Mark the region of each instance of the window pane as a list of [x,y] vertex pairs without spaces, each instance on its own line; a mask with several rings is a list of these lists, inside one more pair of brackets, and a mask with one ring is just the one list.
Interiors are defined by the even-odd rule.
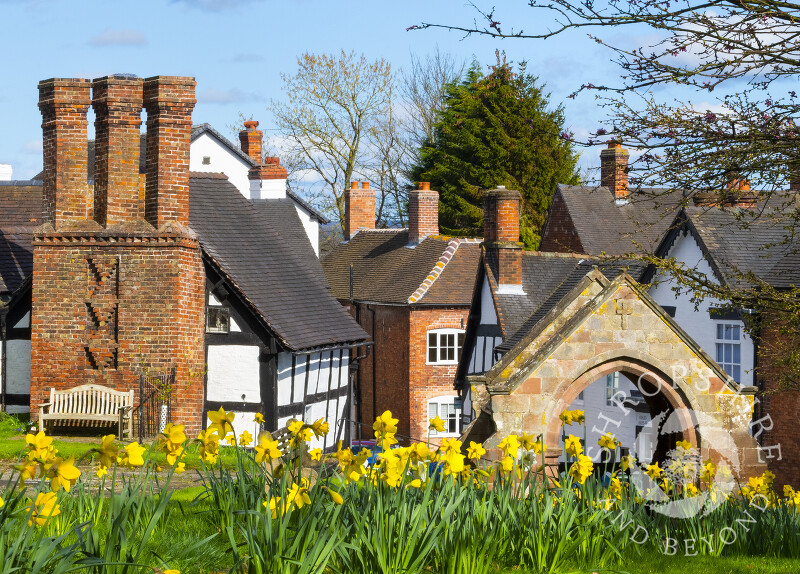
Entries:
[[433,363],[437,362],[437,350],[435,345],[429,347],[428,354],[428,361],[429,363]]
[[734,366],[733,366],[731,375],[733,378],[737,383],[741,382],[740,379],[740,366],[736,365]]
[[723,339],[724,337],[724,325],[722,324],[717,324],[717,339]]
[[717,363],[722,363],[723,361],[723,344],[717,342],[716,347],[716,359]]
[[739,332],[740,330],[739,326],[732,326],[731,329],[731,339],[734,340],[739,340],[740,336]]
[[438,406],[436,402],[429,402],[428,405],[428,415],[429,419],[435,418],[437,415],[437,406]]
[[732,358],[732,345],[728,344],[724,344],[724,362],[729,363],[731,362]]
[[738,344],[734,344],[733,346],[732,344],[733,350],[733,362],[737,364],[741,364],[740,355],[740,345]]
[[466,333],[462,332],[458,334],[457,341],[457,347],[459,351],[463,346],[465,339],[465,334]]

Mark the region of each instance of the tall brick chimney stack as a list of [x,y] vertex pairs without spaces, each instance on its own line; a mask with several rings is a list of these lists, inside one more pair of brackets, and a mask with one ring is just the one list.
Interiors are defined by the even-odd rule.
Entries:
[[95,160],[94,219],[102,225],[107,226],[144,219],[144,208],[139,195],[140,130],[141,124],[143,79],[124,76],[107,76],[93,80],[92,105],[95,112]]
[[254,120],[244,121],[245,129],[239,132],[239,137],[242,151],[250,157],[256,165],[260,166],[262,162],[261,151],[262,153],[262,140],[263,132],[257,129],[259,122]]
[[38,84],[39,94],[39,107],[42,115],[44,172],[43,181],[43,222],[51,224],[54,229],[63,229],[77,221],[86,220],[90,217],[87,177],[88,153],[87,122],[86,116],[90,103],[90,84],[88,79],[54,78],[42,81]]
[[484,199],[484,246],[491,265],[496,274],[500,293],[515,294],[524,294],[522,286],[522,261],[523,245],[519,240],[520,200],[520,192],[513,190],[508,190],[501,186],[496,189],[485,192]]
[[344,236],[345,240],[351,239],[359,229],[365,229],[369,230],[374,229],[375,221],[375,191],[369,188],[369,182],[363,182],[359,190],[357,181],[352,181],[350,189],[345,191],[345,223]]
[[143,91],[144,106],[147,111],[145,214],[145,219],[158,229],[169,223],[174,223],[188,227],[189,209],[189,152],[191,137],[191,113],[195,104],[195,80],[189,77],[155,76],[144,80]]
[[601,186],[605,186],[613,193],[616,200],[623,202],[627,200],[628,194],[628,164],[629,154],[628,150],[621,147],[621,143],[613,140],[608,143],[608,148],[601,151]]
[[439,234],[438,219],[439,195],[437,191],[430,190],[430,182],[419,182],[419,189],[409,192],[409,244],[416,245],[420,243],[427,237],[431,235],[435,235]]

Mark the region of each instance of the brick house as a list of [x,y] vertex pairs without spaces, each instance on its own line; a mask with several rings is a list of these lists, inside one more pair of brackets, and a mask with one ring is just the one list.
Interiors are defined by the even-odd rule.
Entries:
[[[138,389],[139,374],[173,372],[172,419],[186,423],[191,433],[205,426],[204,410],[221,406],[238,413],[237,429],[254,431],[253,414],[262,413],[270,430],[282,425],[289,417],[347,419],[353,402],[350,369],[351,350],[367,343],[367,335],[329,294],[326,280],[293,201],[284,197],[252,202],[222,173],[189,171],[195,81],[191,78],[157,76],[145,80],[124,76],[111,76],[94,80],[58,79],[42,81],[39,86],[44,135],[44,180],[0,187],[0,204],[14,204],[12,226],[0,225],[5,241],[0,248],[0,272],[3,276],[3,396],[27,397],[33,413],[50,389],[94,382],[122,390]],[[28,334],[30,342],[30,380],[8,381],[8,374],[25,370],[25,353],[8,356],[9,343],[23,341]],[[89,153],[86,113],[90,104],[96,112],[93,179],[87,184]],[[141,107],[147,111],[144,174],[139,173]]]
[[444,433],[431,433],[432,441],[447,436],[459,436],[461,431],[461,404],[453,387],[453,379],[462,344],[479,257],[479,240],[439,236],[438,221],[438,194],[425,183],[420,184],[421,189],[409,192],[409,229],[375,229],[375,194],[365,181],[360,188],[355,181],[345,193],[346,220],[343,241],[321,261],[333,294],[350,312],[375,343],[371,355],[359,365],[356,382],[358,402],[356,412],[366,438],[372,437],[371,424],[375,416],[388,409],[399,419],[398,434],[424,441],[428,431],[428,418],[437,415],[448,423]]
[[[680,193],[663,189],[627,190],[627,152],[616,142],[601,152],[601,187],[558,185],[543,232],[542,250],[615,256],[631,253],[671,257],[688,268],[696,269],[714,281],[734,287],[744,285],[750,273],[778,289],[788,289],[800,282],[796,260],[797,241],[786,233],[792,227],[790,214],[784,213],[779,201],[762,200],[744,184],[733,182],[723,206],[716,194],[695,194],[689,203]],[[674,281],[652,267],[643,275],[642,281],[650,284],[648,292],[689,335],[722,366],[735,383],[759,388],[751,431],[762,445],[762,453],[779,482],[800,484],[800,458],[794,456],[800,446],[797,430],[800,419],[800,393],[784,391],[776,395],[770,387],[772,366],[759,359],[758,345],[745,331],[745,321],[759,321],[762,344],[775,340],[774,322],[753,317],[747,310],[732,309],[723,301],[710,297],[695,305],[686,289],[676,291]],[[765,215],[749,221],[746,227],[737,221],[737,212],[756,208]]]

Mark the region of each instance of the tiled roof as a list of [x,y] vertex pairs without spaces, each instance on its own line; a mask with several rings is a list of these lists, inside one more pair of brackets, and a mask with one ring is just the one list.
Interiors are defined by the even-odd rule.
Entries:
[[757,212],[742,212],[738,209],[704,208],[692,206],[684,211],[701,244],[701,248],[709,255],[710,262],[716,273],[731,287],[743,287],[749,283],[745,274],[750,273],[777,288],[786,288],[800,284],[800,240],[794,234],[796,223],[791,215],[783,210],[764,209]]
[[8,299],[22,284],[32,271],[32,230],[41,223],[41,182],[19,181],[4,182],[0,182],[0,300]]
[[340,304],[331,295],[296,247],[292,247],[284,241],[277,230],[268,226],[262,210],[241,195],[229,181],[210,175],[194,173],[190,181],[190,226],[198,235],[205,254],[227,277],[288,348],[297,350],[363,341],[369,337]]
[[574,186],[559,184],[556,192],[563,200],[584,252],[593,255],[623,256],[630,253],[643,254],[653,254],[668,230],[684,199],[681,193],[662,189],[644,189],[631,192],[626,204],[617,204],[612,193],[606,187]]
[[288,198],[281,199],[270,199],[250,200],[261,215],[266,225],[277,232],[298,258],[303,260],[306,264],[317,276],[320,281],[329,289],[328,283],[318,258],[311,244],[292,200]]
[[[528,333],[596,266],[610,280],[625,272],[638,281],[645,272],[646,264],[635,261],[624,261],[612,262],[578,256],[535,252],[524,252],[523,257],[523,289],[526,295],[498,295],[493,287],[493,296],[505,323],[502,327],[504,340],[497,350],[508,351]],[[490,264],[485,266],[491,285],[496,286]]]
[[350,265],[353,265],[353,296],[355,300],[394,304],[470,305],[479,257],[478,243],[436,236],[429,237],[413,248],[409,248],[408,231],[404,229],[389,229],[385,230],[361,230],[347,242],[335,247],[321,262],[335,297],[342,300],[350,299]]

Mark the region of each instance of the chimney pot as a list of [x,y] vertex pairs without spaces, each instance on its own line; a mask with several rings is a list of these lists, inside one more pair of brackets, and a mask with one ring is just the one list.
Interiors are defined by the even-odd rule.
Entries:
[[369,182],[367,181],[363,181],[361,185],[362,189],[369,189]]
[[67,222],[88,219],[90,215],[87,197],[87,171],[88,161],[87,112],[91,103],[89,79],[54,78],[39,82],[39,106],[42,116],[44,169],[42,199],[42,217],[44,222],[49,223],[57,229]]
[[509,190],[499,187],[484,193],[484,244],[490,264],[496,271],[497,280],[500,290],[509,293],[522,293],[522,245],[519,241],[520,193],[514,190]]
[[249,120],[244,122],[245,129],[239,132],[240,146],[242,150],[253,162],[257,166],[262,166],[262,132],[256,129],[258,122],[253,120]]
[[188,227],[189,207],[189,153],[192,123],[191,115],[195,102],[195,79],[190,77],[156,76],[144,80],[143,93],[144,106],[147,111],[145,213],[145,219],[158,229],[171,221]]
[[250,130],[254,130],[259,126],[259,122],[254,120],[249,120],[244,122],[244,125],[246,129]]
[[361,189],[358,188],[358,182],[352,181],[350,190],[345,190],[344,196],[345,204],[345,218],[343,234],[346,240],[352,238],[359,229],[373,229],[375,222],[375,191],[369,188],[368,182],[363,182]]
[[420,243],[427,237],[431,235],[435,235],[439,234],[438,219],[439,197],[438,192],[431,190],[429,182],[420,182],[420,189],[409,192],[409,245],[416,245]]

